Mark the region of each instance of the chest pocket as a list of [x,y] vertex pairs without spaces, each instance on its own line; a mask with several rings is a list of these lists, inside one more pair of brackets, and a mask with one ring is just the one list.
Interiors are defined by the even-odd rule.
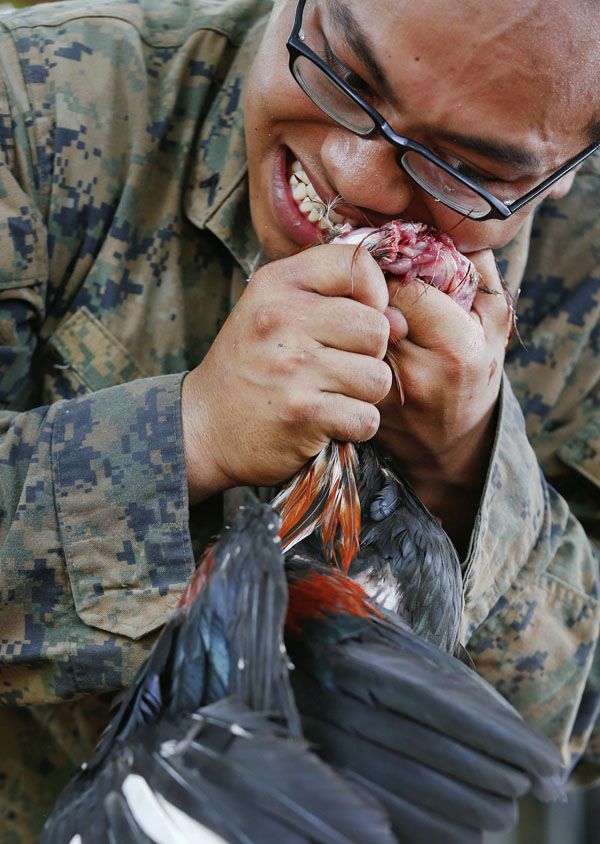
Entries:
[[69,398],[145,377],[145,373],[122,343],[87,309],[84,305],[65,318],[46,342],[48,364],[44,375],[43,402],[47,404],[60,399]]

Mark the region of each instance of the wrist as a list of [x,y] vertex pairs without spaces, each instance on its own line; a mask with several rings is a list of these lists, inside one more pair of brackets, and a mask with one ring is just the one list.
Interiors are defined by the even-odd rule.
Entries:
[[192,373],[188,373],[183,380],[181,395],[181,408],[183,443],[188,489],[188,496],[190,505],[196,504],[209,497],[233,485],[220,469],[214,455],[215,447],[210,432],[210,426],[205,406],[198,396],[193,384]]
[[462,556],[466,552],[481,500],[493,448],[496,426],[496,409],[492,408],[478,424],[460,437],[453,440],[452,445],[442,450],[433,450],[415,442],[404,453],[410,455],[409,459],[397,459],[401,474],[410,482],[419,498],[440,522]]

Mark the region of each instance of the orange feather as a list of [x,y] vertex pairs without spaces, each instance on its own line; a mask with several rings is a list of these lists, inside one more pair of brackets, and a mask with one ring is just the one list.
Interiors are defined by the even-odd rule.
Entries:
[[329,444],[308,464],[303,468],[274,500],[273,505],[280,513],[282,520],[280,534],[284,553],[320,527],[325,551],[330,562],[341,567],[345,573],[359,548],[360,526],[360,505],[356,480],[358,460],[356,449],[352,443],[339,443],[334,441]]
[[327,614],[332,616],[346,614],[361,618],[377,617],[382,618],[382,613],[370,603],[362,587],[336,570],[332,570],[331,574],[326,575],[311,571],[305,578],[289,582],[288,587],[289,600],[286,621],[286,628],[291,634],[302,636],[302,622],[308,619],[323,619]]

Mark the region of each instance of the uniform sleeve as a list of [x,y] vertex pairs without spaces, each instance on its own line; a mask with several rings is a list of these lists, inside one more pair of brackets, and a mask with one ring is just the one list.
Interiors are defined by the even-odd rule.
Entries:
[[45,317],[48,281],[47,236],[39,203],[39,184],[28,156],[31,138],[19,104],[18,67],[11,65],[11,51],[2,40],[0,72],[0,702],[14,704],[47,702],[80,693],[113,690],[127,681],[148,650],[148,634],[165,620],[193,569],[180,412],[181,374],[143,379],[44,407],[37,407],[36,356],[39,331]]
[[479,671],[529,720],[559,744],[567,764],[572,766],[585,750],[592,726],[589,718],[575,729],[575,721],[582,710],[598,637],[600,614],[598,599],[598,562],[593,545],[566,501],[543,476],[535,453],[526,436],[522,413],[506,378],[503,388],[499,423],[494,453],[469,555],[465,580],[468,648]]
[[84,691],[105,691],[119,687],[145,655],[148,643],[136,641],[164,622],[194,567],[187,520],[187,491],[181,441],[180,398],[181,376],[161,376],[99,391],[88,396],[21,413],[4,412],[0,418],[0,632],[0,697],[4,703],[42,702]]
[[519,309],[522,343],[515,343],[507,358],[508,377],[503,382],[496,443],[466,568],[466,638],[477,667],[519,711],[558,743],[575,782],[590,781],[600,776],[598,716],[600,712],[599,600],[600,478],[600,367],[598,349],[600,321],[600,264],[597,247],[600,230],[600,207],[597,190],[600,162],[594,160],[583,168],[565,199],[546,201],[536,213]]

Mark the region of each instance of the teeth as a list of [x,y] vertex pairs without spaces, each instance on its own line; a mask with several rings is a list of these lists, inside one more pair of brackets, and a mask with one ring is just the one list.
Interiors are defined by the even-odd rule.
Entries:
[[319,229],[323,231],[331,230],[333,226],[342,224],[346,221],[343,216],[332,210],[327,211],[326,205],[316,191],[299,161],[293,161],[291,168],[292,174],[289,179],[292,195],[303,215],[307,217],[310,222],[318,225]]
[[307,186],[303,183],[298,183],[294,186],[292,186],[292,194],[294,199],[298,202],[302,202],[307,196]]

